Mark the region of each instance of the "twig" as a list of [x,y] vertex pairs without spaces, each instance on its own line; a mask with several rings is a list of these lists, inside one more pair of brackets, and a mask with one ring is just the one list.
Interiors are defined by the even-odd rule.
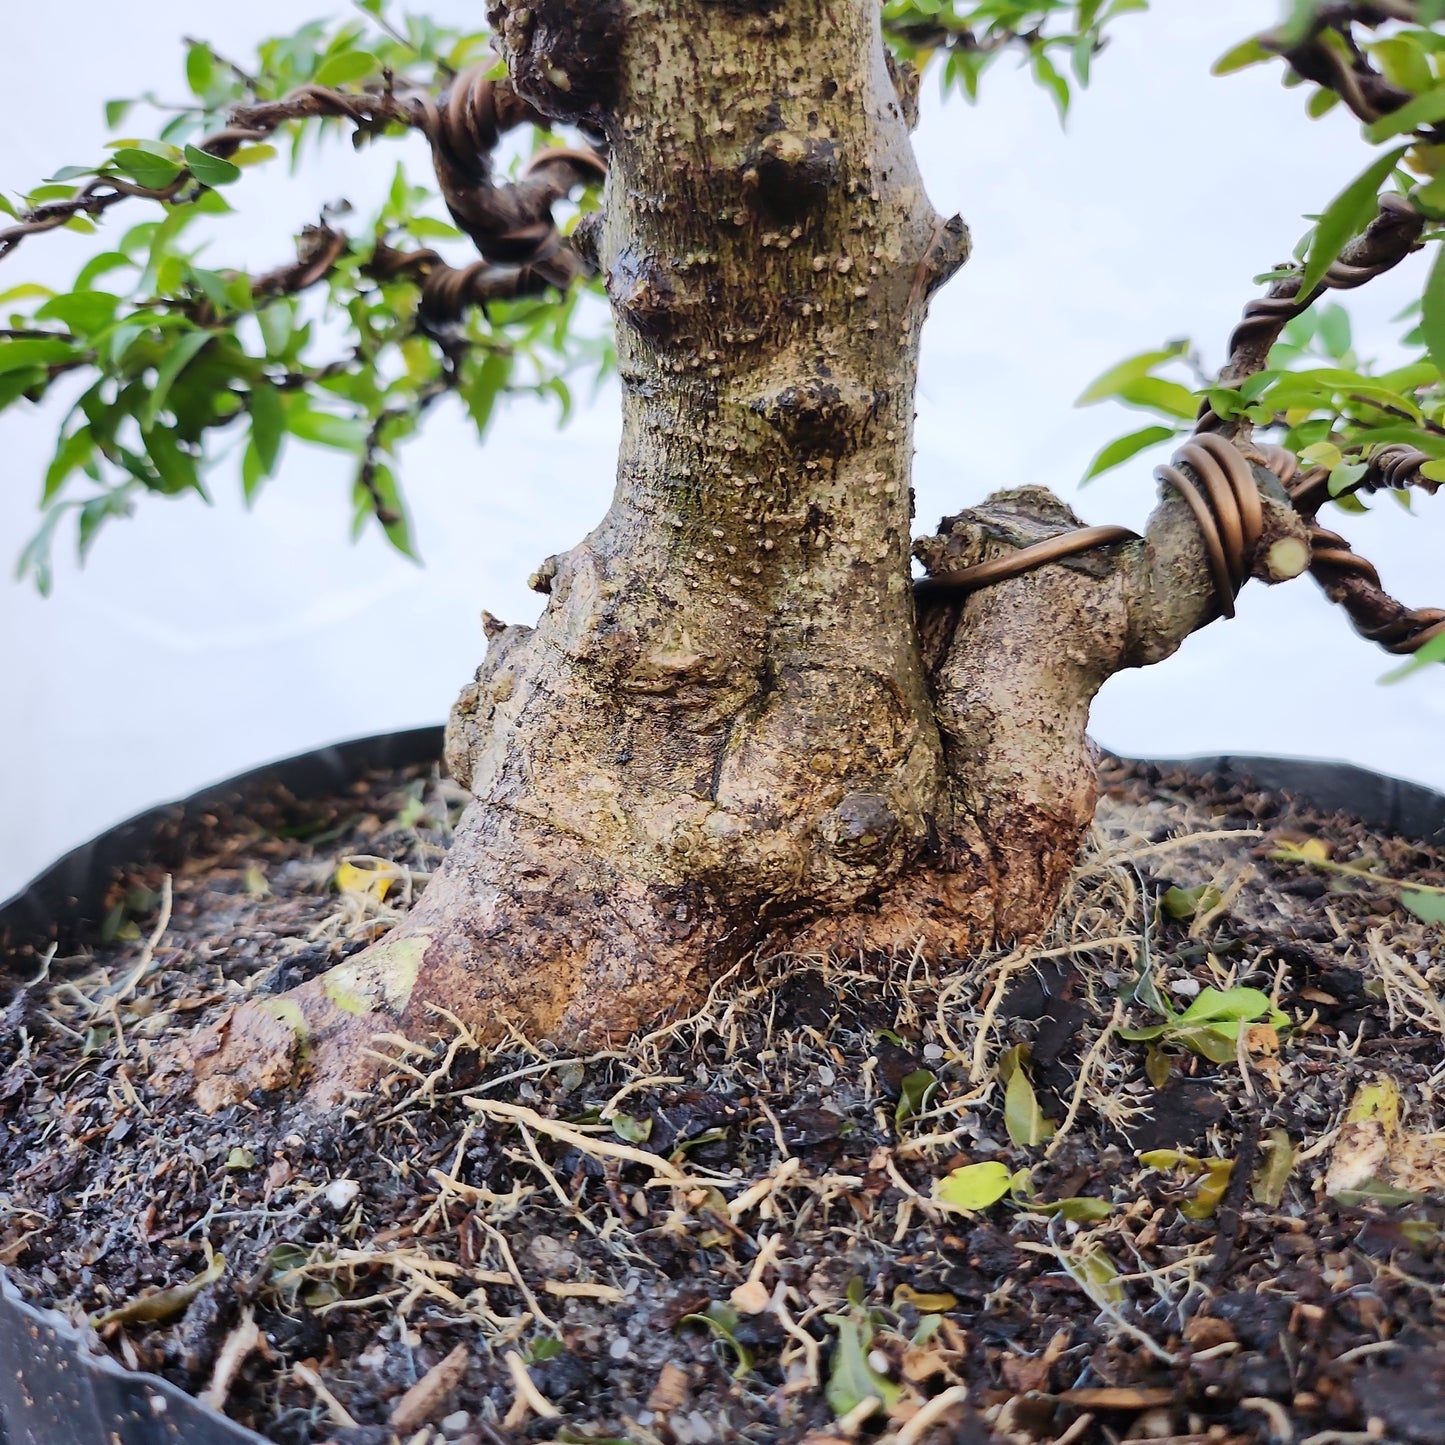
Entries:
[[673,1182],[683,1183],[687,1177],[662,1156],[608,1140],[590,1137],[567,1125],[545,1118],[532,1109],[498,1100],[469,1097],[463,1100],[467,1107],[494,1118],[522,1124],[538,1132],[568,1144],[582,1152],[644,1165]]
[[349,1412],[336,1396],[328,1389],[318,1374],[302,1362],[293,1366],[293,1374],[311,1389],[316,1396],[326,1407],[335,1422],[343,1428],[352,1429],[360,1428],[359,1423]]

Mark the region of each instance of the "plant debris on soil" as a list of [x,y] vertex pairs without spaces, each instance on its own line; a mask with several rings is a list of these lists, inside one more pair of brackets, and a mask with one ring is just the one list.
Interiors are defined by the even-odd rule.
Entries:
[[1246,788],[1109,762],[1096,828],[1049,936],[1030,947],[950,967],[921,959],[770,957],[721,981],[702,1009],[622,1048],[577,1056],[517,1035],[487,1049],[445,1019],[435,1049],[379,1035],[386,1077],[328,1123],[297,1130],[290,1100],[264,1094],[208,1118],[150,1082],[167,1042],[250,994],[281,992],[373,941],[408,908],[443,851],[465,795],[425,768],[368,777],[336,799],[299,803],[274,789],[243,816],[211,815],[115,883],[104,941],[80,958],[36,957],[34,978],[0,1014],[0,1262],[26,1299],[87,1323],[117,1362],[164,1377],[283,1445],[543,1441],[708,1442],[1171,1442],[1177,1445],[1331,1445],[1445,1442],[1445,1053],[1444,855]]

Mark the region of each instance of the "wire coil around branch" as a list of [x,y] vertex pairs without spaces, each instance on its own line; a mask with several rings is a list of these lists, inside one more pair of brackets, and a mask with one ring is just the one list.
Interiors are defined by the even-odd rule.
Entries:
[[[1170,463],[1155,470],[1160,482],[1176,490],[1189,508],[1202,539],[1221,612],[1228,618],[1234,616],[1234,600],[1249,575],[1256,547],[1263,532],[1263,514],[1257,484],[1248,461],[1233,444],[1217,436],[1202,433],[1179,449]],[[920,598],[948,594],[960,596],[1095,548],[1142,540],[1136,532],[1120,526],[1098,526],[1071,530],[971,567],[917,580],[914,594]]]
[[574,258],[558,259],[566,248],[552,216],[552,207],[580,184],[606,178],[606,162],[594,151],[559,147],[543,150],[531,158],[518,181],[498,185],[493,181],[491,155],[502,134],[520,124],[546,122],[504,82],[493,81],[483,66],[475,66],[459,75],[440,99],[427,96],[416,100],[417,123],[431,146],[435,173],[448,211],[488,262],[530,268],[559,288],[568,285],[579,272]]

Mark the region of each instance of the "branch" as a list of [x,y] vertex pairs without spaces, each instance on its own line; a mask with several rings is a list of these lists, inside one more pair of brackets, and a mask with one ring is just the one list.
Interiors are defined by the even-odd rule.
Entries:
[[[542,119],[505,81],[491,81],[480,66],[460,75],[439,99],[425,94],[398,95],[390,90],[346,92],[313,85],[302,86],[283,99],[234,109],[225,128],[199,142],[200,150],[227,159],[244,145],[265,139],[285,124],[317,118],[350,119],[359,134],[375,133],[394,123],[421,130],[429,140],[440,190],[453,216],[488,261],[539,267],[553,285],[566,286],[578,273],[570,262],[557,259],[564,246],[551,217],[551,207],[579,184],[606,176],[605,160],[591,151],[552,149],[533,156],[519,182],[497,185],[492,179],[490,154],[503,132],[523,123],[541,123]],[[149,189],[112,174],[95,178],[75,197],[33,208],[19,223],[0,231],[0,260],[30,235],[54,229],[79,214],[98,216],[129,195],[172,203],[196,182],[190,170],[184,168],[168,186]]]
[[[1328,598],[1345,609],[1356,631],[1394,654],[1411,655],[1445,632],[1445,610],[1434,608],[1410,609],[1384,591],[1378,571],[1340,535],[1319,525],[1315,513],[1330,498],[1328,470],[1320,468],[1298,475],[1296,458],[1281,447],[1260,448],[1264,462],[1284,482],[1293,507],[1308,522],[1311,550],[1310,571]],[[1433,458],[1414,448],[1402,445],[1382,448],[1369,459],[1369,471],[1345,492],[1416,487],[1434,494],[1441,483],[1420,474],[1419,468]]]
[[[1229,358],[1217,379],[1220,386],[1234,387],[1266,367],[1269,353],[1287,324],[1305,312],[1325,291],[1354,289],[1392,268],[1419,247],[1425,220],[1402,195],[1386,194],[1380,198],[1380,212],[1361,235],[1349,244],[1311,293],[1300,296],[1301,275],[1291,275],[1273,283],[1266,296],[1249,302],[1229,341]],[[1219,419],[1205,402],[1196,429],[1234,435],[1244,431],[1240,422]]]

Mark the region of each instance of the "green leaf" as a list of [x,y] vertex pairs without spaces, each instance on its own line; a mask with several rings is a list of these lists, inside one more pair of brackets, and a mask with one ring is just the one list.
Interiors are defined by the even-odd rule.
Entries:
[[1337,360],[1344,358],[1351,348],[1352,336],[1349,313],[1339,303],[1333,303],[1320,309],[1318,320],[1317,334],[1328,355]]
[[611,1120],[614,1133],[626,1142],[634,1144],[644,1143],[650,1138],[655,1121],[650,1117],[642,1119],[623,1113],[619,1113]]
[[1378,212],[1378,192],[1410,147],[1400,146],[1378,158],[1330,202],[1317,222],[1304,269],[1299,294],[1302,298],[1312,292],[1351,239],[1363,231]]
[[78,354],[73,344],[60,338],[53,340],[42,338],[0,338],[0,374],[16,369],[57,364],[75,359]]
[[268,381],[258,380],[251,385],[248,407],[252,424],[252,442],[255,447],[262,477],[268,477],[274,474],[279,457],[286,427],[286,417],[280,393]]
[[1222,76],[1237,72],[1248,67],[1275,59],[1274,53],[1263,46],[1260,37],[1251,37],[1228,50],[1215,61],[1210,72],[1213,76]]
[[37,386],[42,387],[46,384],[46,372],[40,368],[20,368],[0,374],[0,411],[4,410]]
[[1438,369],[1445,371],[1445,246],[1437,243],[1434,257],[1426,281],[1422,297],[1421,330],[1430,359]]
[[740,1320],[738,1313],[730,1306],[720,1301],[711,1301],[704,1312],[684,1315],[678,1324],[697,1323],[709,1329],[728,1344],[736,1356],[737,1364],[733,1373],[735,1380],[743,1377],[752,1369],[752,1359],[748,1350],[741,1344],[736,1335]]
[[922,1112],[930,1099],[937,1090],[939,1082],[936,1075],[928,1069],[920,1069],[911,1072],[901,1080],[900,1095],[895,1111],[895,1123],[900,1124]]
[[1019,1147],[1034,1147],[1051,1139],[1055,1132],[1055,1125],[1043,1116],[1033,1088],[1024,1067],[1015,1067],[1006,1087],[1004,1113],[1006,1129],[1012,1142]]
[[327,87],[335,87],[352,83],[379,71],[381,67],[377,58],[368,52],[356,50],[338,52],[323,62],[313,78],[313,83]]
[[876,1397],[885,1409],[891,1408],[901,1396],[901,1386],[874,1371],[867,1361],[872,1334],[863,1323],[846,1317],[828,1316],[828,1320],[838,1328],[838,1339],[833,1351],[825,1397],[835,1416],[840,1418],[850,1414],[868,1397]]
[[147,453],[163,485],[162,490],[170,496],[191,489],[205,497],[205,492],[200,480],[196,458],[181,448],[174,431],[164,426],[156,426],[142,432]]
[[934,1182],[932,1194],[936,1201],[963,1212],[971,1212],[988,1208],[1009,1192],[1012,1176],[1007,1166],[999,1161],[987,1161],[958,1168]]
[[188,85],[194,95],[205,97],[214,81],[215,69],[215,59],[209,45],[200,41],[190,47],[187,54],[185,70]]
[[1123,1302],[1125,1295],[1117,1267],[1102,1246],[1096,1245],[1080,1253],[1069,1252],[1061,1256],[1061,1262],[1069,1274],[1095,1304],[1101,1306],[1115,1306]]
[[478,430],[479,436],[484,435],[494,409],[497,398],[507,382],[512,368],[512,356],[501,352],[489,353],[462,389],[463,400]]
[[288,349],[293,332],[293,308],[289,302],[278,301],[262,308],[256,313],[266,351],[267,357],[276,358],[282,356]]
[[185,160],[193,176],[204,185],[214,187],[228,184],[240,178],[241,169],[230,160],[209,153],[189,144],[184,147]]
[[1256,1202],[1276,1209],[1282,1201],[1287,1183],[1294,1166],[1294,1152],[1286,1129],[1276,1127],[1271,1130],[1269,1138],[1262,1143],[1264,1157],[1257,1169],[1252,1184],[1252,1196]]
[[1107,444],[1095,455],[1082,481],[1081,485],[1121,464],[1147,448],[1177,436],[1178,432],[1173,428],[1161,425],[1152,425],[1115,439]]
[[37,319],[58,321],[74,333],[88,337],[100,331],[110,324],[120,303],[119,297],[109,293],[97,291],[78,291],[54,297],[34,313]]
[[1424,923],[1445,924],[1445,895],[1411,890],[1400,893],[1401,904]]
[[1187,341],[1176,341],[1166,349],[1147,352],[1123,360],[1100,375],[1086,387],[1075,402],[1076,406],[1089,405],[1116,395],[1121,386],[1148,375],[1158,366],[1181,355],[1187,348]]
[[115,164],[142,186],[154,190],[164,190],[180,175],[182,168],[180,164],[167,158],[139,148],[129,147],[116,151],[114,158]]
[[105,124],[108,129],[115,130],[123,121],[135,102],[128,99],[113,99],[106,102],[104,108]]
[[53,458],[46,472],[42,497],[42,502],[49,502],[59,492],[70,475],[89,460],[94,451],[93,435],[90,426],[83,426],[71,435],[62,437],[58,444]]
[[1258,1018],[1271,1012],[1270,998],[1259,989],[1239,987],[1223,991],[1206,986],[1177,1019],[1177,1024],[1186,1025],[1219,1020],[1244,1021]]
[[329,413],[311,410],[298,406],[287,414],[287,428],[291,434],[306,442],[359,454],[364,448],[368,433],[368,425],[358,420]]
[[1199,401],[1188,388],[1178,383],[1151,376],[1145,376],[1126,383],[1116,390],[1116,398],[1125,404],[1178,417],[1183,420],[1195,420],[1199,410]]
[[1365,127],[1364,134],[1371,143],[1378,144],[1394,136],[1445,120],[1445,87],[1438,87],[1415,97],[1398,108]]
[[1177,921],[1185,921],[1207,912],[1219,903],[1221,896],[1219,890],[1211,885],[1202,885],[1189,889],[1183,889],[1176,886],[1168,888],[1159,901],[1164,912]]
[[160,413],[176,380],[184,369],[213,338],[212,333],[200,329],[182,333],[170,345],[157,369],[157,378],[139,418],[142,428],[148,430]]

